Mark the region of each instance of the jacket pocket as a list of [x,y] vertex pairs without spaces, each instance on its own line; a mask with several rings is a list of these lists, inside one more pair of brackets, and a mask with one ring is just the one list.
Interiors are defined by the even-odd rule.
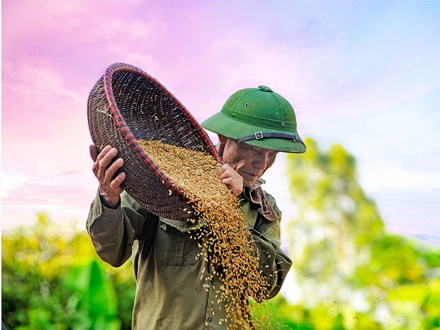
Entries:
[[168,266],[187,266],[196,264],[200,258],[201,249],[198,245],[198,240],[192,238],[188,232],[182,232],[172,227],[162,223],[158,228],[155,245],[156,255],[158,264]]

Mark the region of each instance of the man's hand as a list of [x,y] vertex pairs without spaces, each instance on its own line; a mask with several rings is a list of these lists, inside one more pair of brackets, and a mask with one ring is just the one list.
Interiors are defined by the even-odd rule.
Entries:
[[223,164],[219,172],[219,176],[222,183],[228,186],[234,196],[237,197],[242,193],[243,189],[243,177],[234,170],[231,166],[227,164]]
[[113,208],[117,207],[120,201],[120,195],[123,191],[121,184],[125,178],[125,173],[121,172],[116,175],[117,171],[123,166],[124,162],[122,158],[118,158],[113,162],[112,162],[117,155],[117,149],[107,145],[98,155],[98,150],[93,144],[89,148],[91,158],[94,162],[92,168],[93,173],[99,182],[99,192],[106,205]]

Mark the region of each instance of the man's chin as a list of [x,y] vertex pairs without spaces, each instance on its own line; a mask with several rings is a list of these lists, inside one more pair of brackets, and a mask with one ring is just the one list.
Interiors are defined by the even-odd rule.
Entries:
[[244,187],[246,188],[247,186],[247,188],[251,187],[256,183],[257,179],[253,180],[249,180],[244,182]]
[[252,187],[257,181],[259,177],[259,176],[252,175],[247,173],[239,173],[243,178],[243,186],[246,187]]

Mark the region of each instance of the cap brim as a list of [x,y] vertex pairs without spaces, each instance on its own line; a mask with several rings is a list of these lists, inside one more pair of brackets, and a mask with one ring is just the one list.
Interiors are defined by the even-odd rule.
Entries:
[[[202,127],[208,130],[235,140],[245,136],[252,135],[258,132],[286,133],[286,131],[271,129],[270,130],[255,126],[239,120],[236,118],[233,119],[225,115],[221,111],[201,123]],[[243,142],[258,147],[281,152],[292,153],[304,153],[306,150],[306,146],[302,143],[298,141],[293,141],[288,139],[278,138],[265,138],[257,140],[251,140]],[[299,138],[299,135],[296,131],[288,132],[293,134]]]

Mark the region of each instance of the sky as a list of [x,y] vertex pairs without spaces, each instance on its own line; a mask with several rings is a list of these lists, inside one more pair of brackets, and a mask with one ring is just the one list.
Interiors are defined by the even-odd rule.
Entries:
[[[92,173],[88,147],[91,142],[87,124],[87,97],[94,84],[112,63],[123,62],[137,66],[159,80],[200,122],[219,110],[228,97],[238,89],[266,85],[289,100],[296,111],[300,136],[314,138],[323,150],[336,143],[345,147],[356,159],[360,182],[367,195],[375,201],[389,232],[417,238],[429,244],[440,245],[440,147],[439,143],[440,111],[440,1],[290,1],[212,0],[146,1],[136,0],[94,1],[2,0],[2,233],[21,225],[34,224],[37,212],[46,212],[57,224],[71,223],[84,229],[89,206],[96,193],[97,183]],[[266,190],[275,196],[288,222],[293,199],[289,196],[285,168],[285,155],[280,155],[276,165],[266,173]]]

